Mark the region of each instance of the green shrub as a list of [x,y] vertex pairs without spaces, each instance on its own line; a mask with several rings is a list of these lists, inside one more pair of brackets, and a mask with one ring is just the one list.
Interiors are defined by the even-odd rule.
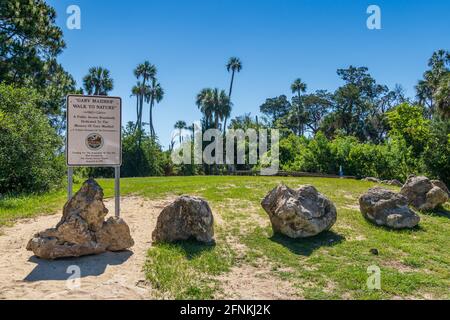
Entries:
[[0,84],[0,193],[44,192],[61,185],[64,172],[64,156],[61,151],[62,145],[62,139],[56,134],[55,129],[50,126],[48,118],[37,108],[40,98],[34,90],[14,87]]

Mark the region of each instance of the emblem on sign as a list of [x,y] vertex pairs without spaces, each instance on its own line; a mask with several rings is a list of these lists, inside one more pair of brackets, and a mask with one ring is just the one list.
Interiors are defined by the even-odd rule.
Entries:
[[96,133],[91,133],[93,134],[89,134],[86,139],[86,144],[89,149],[94,151],[99,150],[103,147],[104,142],[103,138],[100,134]]

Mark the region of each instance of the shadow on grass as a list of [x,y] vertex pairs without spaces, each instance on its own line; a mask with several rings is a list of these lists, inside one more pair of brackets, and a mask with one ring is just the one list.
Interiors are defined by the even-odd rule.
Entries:
[[269,239],[286,247],[293,253],[298,255],[307,256],[311,255],[315,250],[324,247],[331,247],[344,241],[346,238],[332,231],[326,231],[316,236],[308,238],[298,239],[293,239],[283,235],[279,233],[276,233]]
[[108,252],[98,255],[86,256],[77,258],[73,258],[53,260],[46,260],[38,258],[35,256],[30,257],[29,261],[35,263],[36,267],[28,274],[24,280],[30,282],[54,280],[58,280],[65,281],[74,274],[67,271],[70,266],[77,266],[80,268],[81,278],[91,276],[98,276],[104,273],[108,265],[119,265],[124,263],[133,255],[133,251],[125,250],[127,251],[115,252]]
[[437,208],[433,211],[428,211],[422,212],[423,214],[434,217],[443,217],[449,219],[450,219],[450,211],[443,207],[438,207],[440,208]]
[[208,243],[204,243],[197,241],[194,239],[190,239],[186,241],[177,241],[170,244],[158,243],[155,244],[156,247],[161,246],[169,246],[176,249],[180,250],[185,256],[189,260],[193,259],[199,256],[203,253],[211,251],[216,247],[216,242]]

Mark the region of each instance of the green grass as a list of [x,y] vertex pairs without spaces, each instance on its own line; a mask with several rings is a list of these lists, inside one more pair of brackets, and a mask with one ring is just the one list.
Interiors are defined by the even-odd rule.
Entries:
[[[421,214],[420,227],[412,230],[394,231],[372,225],[361,216],[358,209],[358,197],[375,184],[369,182],[341,179],[315,178],[243,177],[168,177],[121,179],[122,194],[136,194],[152,199],[175,195],[188,194],[201,196],[208,200],[216,217],[216,246],[204,246],[194,242],[159,245],[149,248],[147,261],[144,267],[148,280],[161,297],[181,299],[210,299],[219,296],[224,286],[219,277],[231,272],[232,268],[249,264],[257,267],[262,263],[268,267],[269,276],[289,283],[299,296],[310,299],[340,299],[345,298],[362,299],[424,298],[450,299],[450,252],[450,220],[449,207],[439,213]],[[267,216],[260,206],[260,202],[264,195],[282,181],[294,188],[303,184],[312,184],[334,202],[338,209],[338,220],[331,230],[315,237],[295,240],[273,233]],[[13,223],[16,219],[55,212],[60,209],[65,200],[65,191],[39,196],[0,200],[0,225]],[[366,268],[374,264],[381,268],[381,290],[368,290],[366,284],[368,276]],[[113,180],[99,180],[107,197],[113,196]],[[378,249],[379,255],[373,255],[368,251],[373,248]],[[241,244],[240,249],[236,249],[236,243]]]

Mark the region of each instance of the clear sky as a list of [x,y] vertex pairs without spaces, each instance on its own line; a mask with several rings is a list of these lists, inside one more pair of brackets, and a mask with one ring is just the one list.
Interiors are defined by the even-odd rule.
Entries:
[[[130,97],[131,88],[136,82],[133,71],[137,64],[147,60],[158,67],[158,78],[166,92],[164,100],[156,107],[154,117],[156,132],[164,149],[169,144],[174,123],[179,119],[191,123],[201,118],[195,103],[195,96],[204,87],[229,88],[230,77],[224,66],[230,56],[237,56],[243,61],[243,70],[236,78],[232,99],[234,116],[246,113],[258,114],[260,105],[268,98],[283,94],[290,96],[290,84],[297,76],[308,84],[308,91],[323,89],[334,91],[341,83],[336,74],[336,69],[350,66],[366,66],[378,82],[392,87],[400,83],[406,90],[407,96],[414,96],[414,86],[425,70],[428,59],[436,49],[450,49],[450,0],[392,0],[388,1],[340,0],[121,0],[48,0],[58,13],[57,23],[63,28],[67,47],[58,60],[74,77],[79,88],[90,66],[102,66],[110,69],[116,85],[110,95],[123,97],[123,124],[135,118],[135,99]],[[373,3],[381,8],[382,30],[370,30],[366,27],[367,7]],[[81,10],[81,30],[69,30],[66,26],[67,15],[66,10],[69,5],[78,5]]]

